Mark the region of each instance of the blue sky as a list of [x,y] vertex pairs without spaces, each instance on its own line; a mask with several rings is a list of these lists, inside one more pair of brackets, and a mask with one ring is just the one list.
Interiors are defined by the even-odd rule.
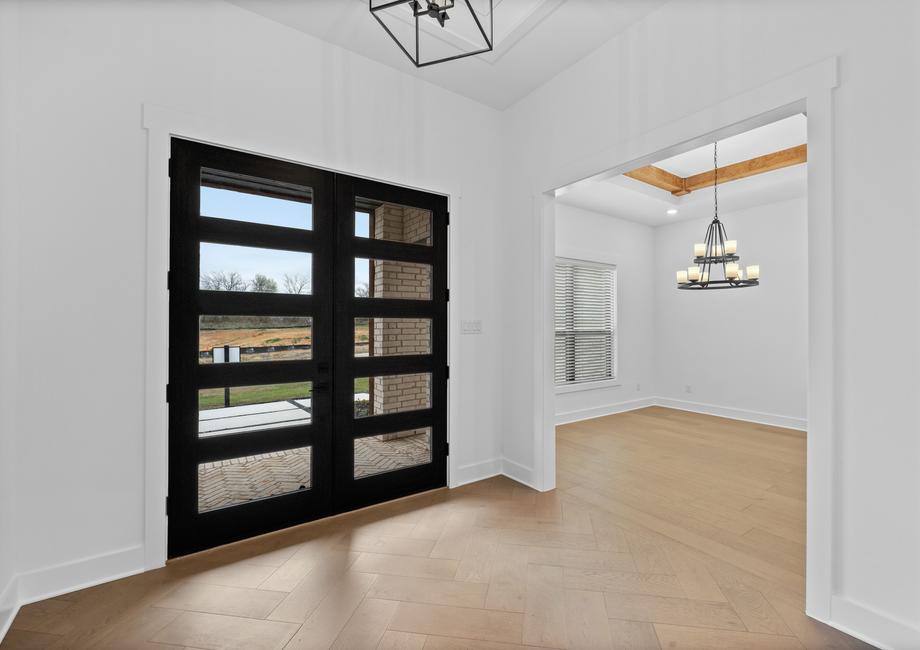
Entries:
[[312,204],[292,201],[209,187],[201,187],[200,202],[201,215],[247,222],[304,229],[312,229]]
[[[206,243],[200,243],[200,268],[202,275],[214,272],[237,272],[249,283],[255,274],[260,273],[274,279],[280,292],[284,291],[283,279],[285,274],[302,274],[312,277],[312,255],[308,253]],[[201,187],[201,215],[262,224],[304,229],[313,229],[312,204],[303,203],[208,187]],[[368,280],[368,260],[355,260],[356,284],[366,284]],[[368,214],[355,212],[355,228],[357,236],[368,236]]]

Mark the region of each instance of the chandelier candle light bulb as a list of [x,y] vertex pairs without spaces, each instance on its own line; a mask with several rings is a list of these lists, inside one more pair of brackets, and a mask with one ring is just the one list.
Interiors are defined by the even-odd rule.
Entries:
[[700,266],[690,266],[687,270],[687,276],[690,281],[699,281],[700,277]]
[[706,245],[702,243],[695,243],[694,246],[694,257],[701,257],[705,256],[706,252]]
[[728,255],[732,255],[736,254],[737,248],[737,240],[727,240],[725,243],[725,253]]
[[678,284],[684,284],[688,283],[688,271],[676,271],[677,281]]
[[746,267],[747,275],[749,280],[759,280],[760,274],[759,265],[752,265]]

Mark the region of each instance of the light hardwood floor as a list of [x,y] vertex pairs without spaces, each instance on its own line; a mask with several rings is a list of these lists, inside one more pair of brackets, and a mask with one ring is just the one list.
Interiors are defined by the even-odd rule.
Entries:
[[557,436],[558,490],[541,494],[501,476],[453,490],[440,490],[172,561],[166,568],[23,607],[2,648],[286,648],[508,650],[524,647],[577,648],[697,649],[860,648],[869,647],[803,615],[805,437],[797,432],[659,408],[647,409],[559,427]]

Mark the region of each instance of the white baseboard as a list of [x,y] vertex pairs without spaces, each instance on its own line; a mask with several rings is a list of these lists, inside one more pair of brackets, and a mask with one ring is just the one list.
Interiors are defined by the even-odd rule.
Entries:
[[649,397],[591,408],[561,413],[557,413],[555,420],[556,425],[561,425],[620,413],[656,405],[656,398]]
[[12,576],[9,582],[0,592],[0,642],[4,638],[17,614],[19,609],[18,581],[16,576]]
[[533,469],[505,458],[494,458],[488,460],[461,466],[452,471],[449,483],[449,488],[455,488],[460,486],[500,475],[504,475],[513,480],[534,489]]
[[842,596],[834,595],[831,599],[831,620],[822,621],[833,627],[883,650],[905,650],[909,648],[920,648],[920,627],[916,627],[905,621],[895,619]]
[[502,469],[501,473],[510,478],[531,488],[539,490],[535,485],[534,474],[533,469],[506,458],[502,458]]
[[24,573],[18,575],[19,606],[144,572],[144,549],[142,545],[136,546]]
[[657,397],[654,402],[658,406],[750,422],[760,424],[803,431],[807,430],[807,420],[803,418],[792,417],[730,407],[707,404],[670,398]]
[[502,473],[502,458],[495,458],[487,460],[460,466],[450,472],[449,488],[455,488],[470,483],[478,481],[498,475]]
[[0,609],[0,642],[2,642],[10,628],[19,610],[19,606],[14,606],[16,607]]
[[4,637],[21,606],[144,572],[144,549],[142,545],[136,546],[49,567],[18,574],[13,577],[10,582],[0,594],[0,641]]
[[738,420],[803,431],[807,429],[806,419],[722,406],[663,397],[650,397],[557,414],[555,420],[557,426],[644,408],[651,406],[658,406]]

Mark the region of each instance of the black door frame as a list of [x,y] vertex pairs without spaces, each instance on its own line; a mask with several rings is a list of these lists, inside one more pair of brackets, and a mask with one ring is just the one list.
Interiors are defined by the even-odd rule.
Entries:
[[[447,484],[447,197],[370,181],[294,163],[172,137],[170,167],[169,378],[168,489],[168,557],[174,557]],[[313,351],[311,360],[208,364],[198,364],[198,314],[313,316]],[[312,381],[312,419],[309,424],[203,439],[198,437],[197,389],[292,381]],[[197,463],[307,446],[312,446],[311,488],[201,513],[197,509]],[[271,294],[199,291],[199,241],[308,252],[313,255],[312,295]],[[313,230],[304,230],[199,216],[201,171],[204,167],[312,188]],[[422,411],[354,419],[352,386],[355,372],[386,374],[416,370],[432,372],[432,409]],[[356,480],[352,479],[353,437],[419,426],[432,426],[432,463]],[[354,237],[354,191],[380,199],[428,209],[432,211],[432,247],[373,240],[360,240]],[[354,256],[366,254],[396,260],[432,263],[432,301],[410,301],[353,297]],[[354,359],[354,316],[423,316],[432,318],[432,355]],[[343,407],[347,393],[350,410]]]

